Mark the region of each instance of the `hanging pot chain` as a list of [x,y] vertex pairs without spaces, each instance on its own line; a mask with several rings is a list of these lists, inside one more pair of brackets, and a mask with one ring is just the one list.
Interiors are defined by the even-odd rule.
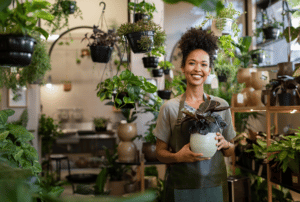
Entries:
[[105,2],[101,1],[103,2],[100,2],[99,6],[101,6],[102,3],[103,5],[103,9],[98,22],[98,27],[100,24],[100,29],[103,30],[103,24],[105,21],[105,24],[108,31],[108,28],[107,23],[105,17],[105,12],[106,6]]

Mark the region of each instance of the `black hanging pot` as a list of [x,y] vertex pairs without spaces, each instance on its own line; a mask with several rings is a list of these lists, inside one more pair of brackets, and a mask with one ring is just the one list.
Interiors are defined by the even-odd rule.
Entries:
[[76,1],[63,1],[61,2],[61,6],[63,10],[63,11],[66,15],[70,14],[74,14],[76,9]]
[[142,58],[143,62],[145,68],[157,68],[159,59],[158,57],[144,57]]
[[165,99],[170,99],[171,95],[171,92],[173,91],[169,90],[158,90],[157,93],[160,98]]
[[223,73],[222,72],[219,76],[218,74],[218,81],[221,82],[227,82],[227,75]]
[[[144,53],[149,52],[152,48],[154,41],[153,37],[154,35],[154,31],[144,31],[142,32],[136,32],[128,34],[126,36],[128,40],[129,44],[131,48],[134,53]],[[139,42],[144,36],[148,37],[151,41],[151,44],[149,44],[149,48],[145,49],[141,47]]]
[[115,106],[118,108],[122,107],[123,108],[134,108],[135,106],[135,104],[133,103],[129,103],[125,104],[123,100],[124,97],[128,97],[128,93],[126,92],[120,92],[117,96],[116,98],[116,95],[117,94],[113,94],[114,101],[115,99],[117,98],[121,100],[122,102],[123,103],[119,104],[116,102],[115,101]]
[[263,53],[253,53],[255,54],[251,54],[251,56],[252,60],[257,62],[258,63],[263,63],[265,58],[265,54]]
[[162,77],[163,75],[163,69],[153,69],[152,71],[153,77]]
[[271,27],[266,27],[268,28],[264,28],[262,29],[266,40],[271,40],[278,39],[279,34],[280,32],[279,28]]
[[34,38],[28,36],[16,35],[0,35],[0,65],[7,66],[19,66],[21,67],[28,66],[31,62],[33,52],[36,41]]
[[141,20],[146,21],[148,21],[150,18],[150,16],[146,14],[139,13],[135,13],[137,14],[134,14],[134,22],[137,22]]
[[90,46],[91,54],[91,55],[93,62],[103,63],[107,63],[110,59],[112,51],[113,51],[113,47],[107,46]]
[[163,71],[165,75],[169,75],[170,71],[170,69],[168,68],[164,69],[163,70]]

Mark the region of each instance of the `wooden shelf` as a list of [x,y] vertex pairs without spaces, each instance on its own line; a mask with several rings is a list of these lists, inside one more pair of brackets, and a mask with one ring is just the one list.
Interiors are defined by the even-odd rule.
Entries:
[[266,111],[266,107],[258,107],[252,106],[254,107],[234,107],[230,108],[232,112],[253,112],[262,111]]
[[260,112],[267,111],[271,113],[292,113],[290,114],[296,113],[300,113],[300,105],[296,105],[298,106],[278,106],[260,107],[232,107],[231,110],[233,112]]

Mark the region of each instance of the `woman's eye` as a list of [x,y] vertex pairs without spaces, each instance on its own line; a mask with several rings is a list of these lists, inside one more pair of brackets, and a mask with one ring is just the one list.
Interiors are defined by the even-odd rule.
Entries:
[[189,63],[189,65],[194,65],[196,63]]
[[206,64],[202,64],[202,66],[206,67],[208,65]]

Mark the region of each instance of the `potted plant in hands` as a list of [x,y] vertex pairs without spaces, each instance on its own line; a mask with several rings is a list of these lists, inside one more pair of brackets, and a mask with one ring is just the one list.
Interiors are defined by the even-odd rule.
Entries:
[[174,69],[175,68],[173,64],[171,62],[167,61],[162,61],[158,63],[158,67],[159,66],[162,68],[165,75],[169,75],[169,71]]
[[[91,55],[93,62],[106,63],[110,60],[111,54],[113,50],[113,47],[118,40],[117,34],[112,30],[108,30],[108,32],[106,33],[99,29],[98,30],[98,26],[93,25],[93,33],[89,38],[87,33],[85,36],[82,40],[81,42],[85,40],[88,40],[88,47],[89,45],[91,51]],[[94,41],[90,42],[90,40],[91,39]]]
[[82,17],[82,12],[78,6],[76,5],[76,1],[64,0],[56,0],[56,2],[49,8],[49,12],[54,16],[54,19],[50,22],[46,22],[46,25],[51,28],[51,33],[54,33],[66,27],[69,28],[69,18],[72,13],[74,17],[75,18],[80,17],[80,19],[84,19]]
[[220,1],[218,1],[216,9],[216,16],[209,14],[206,15],[206,19],[201,25],[201,27],[205,25],[208,20],[213,20],[213,22],[218,30],[223,34],[221,35],[227,35],[231,33],[233,30],[234,36],[238,36],[238,34],[240,31],[240,29],[238,29],[237,21],[237,17],[241,15],[241,13],[233,8],[233,4],[231,3],[229,3],[228,7],[225,7],[224,2],[224,0]]
[[157,11],[154,3],[148,3],[143,0],[142,2],[138,3],[130,2],[128,5],[129,11],[134,12],[134,22],[138,22],[140,20],[147,21],[152,19],[153,17],[153,13]]
[[46,10],[51,5],[48,1],[42,0],[36,0],[30,1],[26,0],[24,3],[20,3],[19,0],[16,0],[16,7],[12,9],[8,8],[9,4],[1,10],[0,21],[0,63],[1,65],[14,66],[28,66],[31,62],[32,55],[34,50],[34,45],[36,41],[32,36],[33,32],[37,32],[43,35],[47,39],[49,34],[43,29],[36,24],[41,19],[48,21],[50,21],[55,17]]
[[106,131],[107,125],[107,124],[110,120],[109,118],[101,117],[95,117],[93,120],[94,125],[95,127],[95,131],[97,132],[101,132]]
[[106,79],[103,84],[102,82],[97,85],[97,89],[98,91],[97,95],[102,102],[108,95],[113,95],[114,101],[110,104],[114,105],[117,109],[124,108],[134,108],[136,102],[140,102],[143,106],[147,106],[147,104],[143,102],[143,98],[142,97],[148,93],[152,93],[156,92],[157,88],[156,86],[149,82],[144,77],[140,76],[136,76],[130,71],[127,69],[121,72],[120,76],[115,76],[111,78]]
[[157,25],[155,28],[154,33],[154,43],[151,51],[147,53],[146,52],[147,57],[143,57],[143,63],[145,68],[156,68],[158,65],[158,61],[160,56],[165,55],[165,49],[164,44],[166,39],[166,35],[164,30],[162,30],[160,26]]
[[157,29],[158,25],[153,22],[150,19],[150,21],[146,23],[142,20],[139,21],[135,23],[129,23],[123,24],[118,28],[117,33],[120,38],[119,42],[125,45],[125,41],[124,37],[126,37],[133,52],[136,53],[144,53],[149,52],[152,48],[154,41],[154,31]]

